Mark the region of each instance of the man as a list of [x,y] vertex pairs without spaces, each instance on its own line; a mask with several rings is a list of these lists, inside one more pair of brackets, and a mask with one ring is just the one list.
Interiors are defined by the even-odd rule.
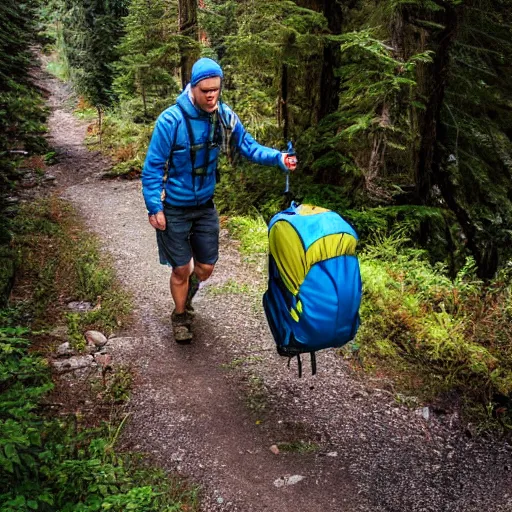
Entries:
[[221,147],[230,156],[237,153],[259,164],[279,166],[283,171],[296,169],[296,160],[294,156],[258,144],[245,130],[239,119],[230,108],[219,100],[222,85],[223,73],[221,68],[213,59],[201,58],[193,65],[190,83],[178,98],[176,104],[165,110],[157,119],[146,157],[142,174],[143,193],[149,216],[149,222],[156,230],[160,262],[171,267],[170,288],[175,307],[171,317],[175,340],[179,343],[188,343],[192,340],[191,326],[193,309],[190,303],[201,282],[209,278],[218,259],[219,229],[218,215],[213,202],[214,189],[218,180],[217,161]]

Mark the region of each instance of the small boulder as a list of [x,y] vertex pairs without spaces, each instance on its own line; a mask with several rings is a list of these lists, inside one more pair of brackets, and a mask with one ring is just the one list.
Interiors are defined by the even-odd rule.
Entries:
[[65,342],[61,344],[57,347],[56,353],[57,357],[68,357],[74,355],[75,353],[69,342]]
[[294,485],[303,480],[305,477],[301,475],[293,475],[291,476],[285,476],[275,480],[274,482],[274,486],[279,488],[280,487]]
[[278,446],[274,444],[270,448],[270,450],[273,454],[278,455],[280,452]]
[[93,365],[95,359],[90,355],[86,355],[84,356],[77,356],[71,357],[67,359],[61,360],[56,360],[52,363],[56,371],[60,373],[72,372],[83,368],[87,368]]
[[100,347],[104,346],[107,342],[108,341],[106,337],[100,332],[98,331],[90,330],[85,333],[85,337],[88,343],[93,343],[96,347]]
[[68,309],[69,309],[75,312],[87,312],[91,310],[93,305],[89,302],[83,301],[73,301],[67,304]]

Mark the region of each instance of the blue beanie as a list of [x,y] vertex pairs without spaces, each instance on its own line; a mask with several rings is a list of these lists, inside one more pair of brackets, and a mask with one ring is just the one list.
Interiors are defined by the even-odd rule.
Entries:
[[192,68],[191,79],[191,86],[195,86],[202,80],[209,78],[218,77],[223,78],[223,72],[219,64],[213,60],[209,58],[202,58],[195,62]]

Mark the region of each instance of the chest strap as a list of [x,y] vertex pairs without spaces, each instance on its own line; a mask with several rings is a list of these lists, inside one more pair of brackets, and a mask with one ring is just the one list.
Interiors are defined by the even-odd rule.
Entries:
[[[192,176],[205,176],[207,173],[208,167],[210,163],[209,158],[211,149],[218,146],[214,141],[215,139],[216,123],[214,123],[213,130],[210,122],[209,123],[210,131],[208,140],[204,143],[194,144],[195,141],[190,119],[187,114],[181,106],[178,103],[177,105],[181,112],[184,119],[188,135],[190,146],[190,154],[192,166]],[[205,150],[205,166],[196,167],[196,156],[198,151],[203,149]]]

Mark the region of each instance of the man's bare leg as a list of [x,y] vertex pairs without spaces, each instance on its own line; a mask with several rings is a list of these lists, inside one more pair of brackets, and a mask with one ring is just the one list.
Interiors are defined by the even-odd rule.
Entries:
[[188,289],[188,281],[193,269],[193,262],[192,258],[187,265],[173,268],[170,279],[170,288],[172,297],[174,301],[176,314],[180,314],[185,312],[185,308]]
[[170,279],[170,284],[171,294],[175,304],[175,310],[176,314],[185,313],[187,296],[189,284],[189,278],[193,271],[201,282],[207,280],[211,275],[214,269],[214,265],[196,262],[194,263],[192,259],[189,264],[179,267],[174,267]]
[[211,264],[205,264],[197,262],[195,262],[195,265],[193,270],[201,282],[202,282],[208,279],[211,275],[214,269],[215,265]]

